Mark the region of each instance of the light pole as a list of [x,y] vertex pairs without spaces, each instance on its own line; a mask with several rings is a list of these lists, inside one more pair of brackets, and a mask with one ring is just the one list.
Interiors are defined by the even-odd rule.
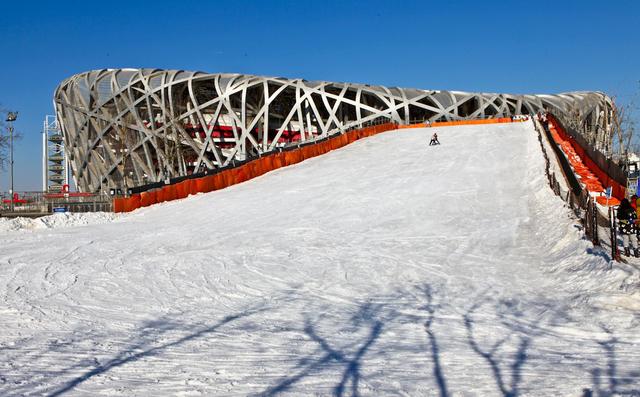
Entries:
[[9,124],[8,123],[8,128],[10,135],[10,185],[10,195],[11,205],[10,203],[11,212],[14,212],[14,170],[13,147],[13,133],[14,129],[13,127],[13,123],[17,118],[18,112],[8,112],[6,120]]

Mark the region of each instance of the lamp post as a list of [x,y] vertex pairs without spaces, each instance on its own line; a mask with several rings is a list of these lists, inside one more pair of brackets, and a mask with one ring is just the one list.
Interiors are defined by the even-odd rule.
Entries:
[[8,123],[8,128],[10,136],[10,195],[11,205],[10,203],[11,212],[14,212],[14,170],[13,147],[13,133],[14,129],[13,127],[13,123],[17,118],[18,112],[8,112],[6,120],[9,124]]

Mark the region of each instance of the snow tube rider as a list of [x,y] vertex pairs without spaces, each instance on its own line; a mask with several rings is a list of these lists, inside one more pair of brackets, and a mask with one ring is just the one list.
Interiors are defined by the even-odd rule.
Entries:
[[629,245],[629,242],[634,251],[634,256],[639,258],[640,254],[638,247],[637,228],[636,221],[637,219],[636,212],[631,205],[628,199],[624,198],[618,208],[616,217],[619,221],[619,232],[622,237],[623,245],[626,256],[631,256]]
[[438,145],[441,143],[438,140],[438,138],[437,133],[434,132],[429,143],[429,146],[434,145]]

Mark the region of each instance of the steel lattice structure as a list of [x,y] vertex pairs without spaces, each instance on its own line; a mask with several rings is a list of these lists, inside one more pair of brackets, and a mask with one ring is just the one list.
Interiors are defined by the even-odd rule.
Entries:
[[612,106],[610,98],[600,92],[580,92],[552,95],[509,95],[426,90],[232,74],[213,74],[173,70],[143,69],[104,69],[78,74],[62,82],[56,90],[54,99],[57,117],[64,134],[65,146],[77,187],[82,191],[94,192],[108,187],[124,189],[227,165],[234,160],[243,160],[287,146],[320,139],[374,122],[391,121],[401,124],[428,121],[444,121],[530,114],[547,109],[580,125],[594,145],[605,150],[610,147],[611,138],[607,128]]

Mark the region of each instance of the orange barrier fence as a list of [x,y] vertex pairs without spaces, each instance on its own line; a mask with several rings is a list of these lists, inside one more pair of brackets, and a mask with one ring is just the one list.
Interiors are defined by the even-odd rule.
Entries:
[[184,198],[191,195],[219,190],[248,180],[282,167],[295,164],[310,158],[318,156],[347,145],[357,140],[390,130],[397,129],[398,125],[390,123],[352,130],[345,133],[317,143],[308,145],[295,149],[266,155],[234,168],[229,169],[210,175],[186,180],[160,188],[132,195],[127,198],[115,198],[113,202],[114,212],[129,212],[141,207],[145,207],[158,203]]
[[440,127],[449,126],[472,125],[490,124],[505,123],[518,122],[522,120],[513,120],[510,118],[496,118],[492,119],[465,120],[449,121],[428,123],[423,123],[407,125],[401,125],[397,127],[398,129],[413,128],[417,128]]
[[610,205],[618,205],[622,199],[626,197],[626,188],[614,180],[604,171],[588,156],[580,145],[570,136],[554,118],[549,117],[549,129],[553,138],[566,155],[575,172],[580,178],[580,182],[582,182],[587,190],[596,194],[604,192],[606,187],[612,187],[612,199],[606,200],[606,198],[597,200],[597,202],[602,204],[606,202]]

